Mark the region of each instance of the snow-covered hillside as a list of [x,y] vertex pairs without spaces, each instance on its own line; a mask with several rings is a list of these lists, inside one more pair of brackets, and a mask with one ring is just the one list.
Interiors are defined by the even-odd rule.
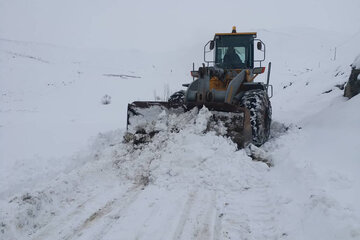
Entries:
[[[360,111],[360,96],[346,100],[340,87],[348,80],[351,64],[360,51],[352,49],[359,41],[359,34],[348,37],[329,32],[300,28],[294,29],[259,30],[258,35],[267,45],[267,61],[272,61],[271,81],[274,86],[272,131],[270,140],[259,149],[260,156],[272,162],[272,167],[250,158],[244,149],[238,150],[230,140],[215,133],[203,131],[209,116],[207,109],[188,112],[180,117],[170,116],[170,120],[178,125],[179,132],[165,131],[157,134],[150,143],[135,145],[124,142],[127,103],[136,100],[153,100],[155,94],[161,98],[190,80],[189,73],[194,60],[198,66],[202,56],[195,56],[193,47],[176,52],[152,54],[140,51],[116,51],[76,49],[44,44],[0,39],[0,81],[1,86],[0,131],[0,239],[360,239],[360,208],[357,202],[360,196],[359,155]],[[105,105],[100,102],[106,94],[112,97],[110,104]],[[195,43],[201,47],[208,39]],[[335,46],[337,50],[336,60],[334,53]]]
[[[144,99],[153,100],[155,95],[163,99],[169,94],[171,86],[169,80],[184,79],[188,72],[180,71],[177,66],[170,68],[169,63],[158,61],[165,56],[150,56],[145,53],[132,51],[124,52],[114,52],[99,50],[81,50],[36,43],[15,41],[0,39],[0,57],[1,67],[0,72],[1,90],[0,123],[1,127],[0,150],[1,167],[0,181],[8,182],[0,190],[0,195],[9,196],[7,192],[12,193],[18,191],[25,185],[31,186],[36,178],[44,180],[56,173],[83,163],[73,159],[71,155],[88,146],[90,137],[95,137],[98,133],[120,128],[126,128],[126,111],[128,102]],[[102,98],[108,94],[111,98],[111,103],[107,105],[102,105]],[[14,175],[14,171],[19,174]]]

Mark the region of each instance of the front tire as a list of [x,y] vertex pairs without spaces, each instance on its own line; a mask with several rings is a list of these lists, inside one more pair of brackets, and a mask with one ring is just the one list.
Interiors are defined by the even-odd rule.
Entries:
[[263,144],[269,139],[270,133],[271,117],[272,113],[271,104],[267,95],[266,91],[258,89],[253,89],[255,90],[250,90],[245,92],[241,100],[241,105],[247,108],[250,112],[250,119],[252,131],[252,141],[254,145],[259,146]]

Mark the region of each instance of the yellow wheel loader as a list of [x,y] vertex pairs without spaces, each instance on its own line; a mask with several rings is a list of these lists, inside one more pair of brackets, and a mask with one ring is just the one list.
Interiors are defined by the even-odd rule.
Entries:
[[[259,146],[268,140],[270,132],[271,116],[272,112],[268,92],[272,93],[272,87],[269,83],[271,63],[268,64],[267,82],[253,82],[256,76],[265,72],[265,67],[260,66],[265,59],[265,45],[257,36],[255,32],[238,33],[234,26],[231,33],[216,33],[213,40],[208,41],[204,47],[204,62],[198,70],[192,70],[191,74],[193,81],[187,84],[182,84],[186,89],[175,93],[166,101],[160,102],[152,101],[148,102],[142,101],[137,101],[128,105],[127,130],[129,134],[147,134],[153,136],[157,131],[147,132],[143,124],[139,124],[139,119],[144,120],[155,121],[159,114],[165,111],[169,114],[180,114],[195,108],[201,108],[205,106],[212,112],[212,127],[220,122],[227,128],[226,135],[232,139],[240,148],[245,146],[250,143]],[[262,59],[255,59],[254,50],[259,52]],[[210,60],[207,58],[211,56]]]

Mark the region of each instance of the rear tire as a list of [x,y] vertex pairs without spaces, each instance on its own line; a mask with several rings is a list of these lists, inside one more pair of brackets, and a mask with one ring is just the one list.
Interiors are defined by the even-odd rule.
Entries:
[[268,140],[270,133],[271,117],[272,113],[271,104],[267,95],[266,91],[258,89],[253,89],[255,90],[250,90],[245,92],[241,100],[241,105],[247,108],[250,112],[250,119],[252,131],[252,143],[257,146],[260,146]]
[[179,90],[181,91],[178,91],[174,93],[169,97],[168,101],[169,103],[182,104],[185,102],[185,91],[183,90]]

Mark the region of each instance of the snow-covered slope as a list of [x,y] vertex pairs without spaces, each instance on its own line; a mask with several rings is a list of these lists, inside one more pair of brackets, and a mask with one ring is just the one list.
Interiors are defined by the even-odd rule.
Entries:
[[[0,70],[1,92],[0,123],[0,233],[1,239],[360,239],[360,208],[356,201],[360,197],[359,154],[360,113],[356,111],[360,103],[359,95],[347,101],[339,88],[348,78],[352,61],[358,53],[351,48],[359,40],[357,35],[346,41],[336,34],[305,29],[258,30],[258,36],[267,43],[268,59],[273,62],[271,80],[274,86],[272,138],[259,149],[262,156],[274,164],[270,168],[263,162],[253,161],[244,150],[237,150],[231,141],[212,132],[203,133],[209,114],[206,109],[184,114],[181,119],[170,116],[178,125],[179,132],[165,131],[155,136],[151,142],[139,145],[123,142],[127,103],[139,99],[153,99],[155,95],[166,95],[166,83],[171,90],[192,79],[188,75],[191,65],[191,50],[182,49],[180,58],[176,53],[150,55],[145,52],[109,52],[102,50],[73,49],[34,43],[0,40]],[[107,105],[100,104],[105,93],[111,96],[111,103]],[[337,59],[333,57],[337,46]]]
[[[168,63],[159,61],[164,56],[150,55],[142,52],[130,51],[124,52],[97,50],[82,50],[28,42],[13,41],[0,39],[0,78],[1,84],[0,129],[1,133],[0,140],[0,181],[8,183],[0,189],[0,195],[17,192],[24,186],[31,186],[36,179],[45,180],[53,174],[84,163],[72,158],[73,153],[87,147],[90,138],[101,132],[119,128],[126,128],[126,109],[129,102],[143,99],[154,100],[154,95],[164,99],[171,87],[169,79],[175,80],[182,78],[183,72],[178,71],[177,66],[170,68]],[[108,94],[111,98],[111,103],[107,105],[102,104],[102,98]]]

